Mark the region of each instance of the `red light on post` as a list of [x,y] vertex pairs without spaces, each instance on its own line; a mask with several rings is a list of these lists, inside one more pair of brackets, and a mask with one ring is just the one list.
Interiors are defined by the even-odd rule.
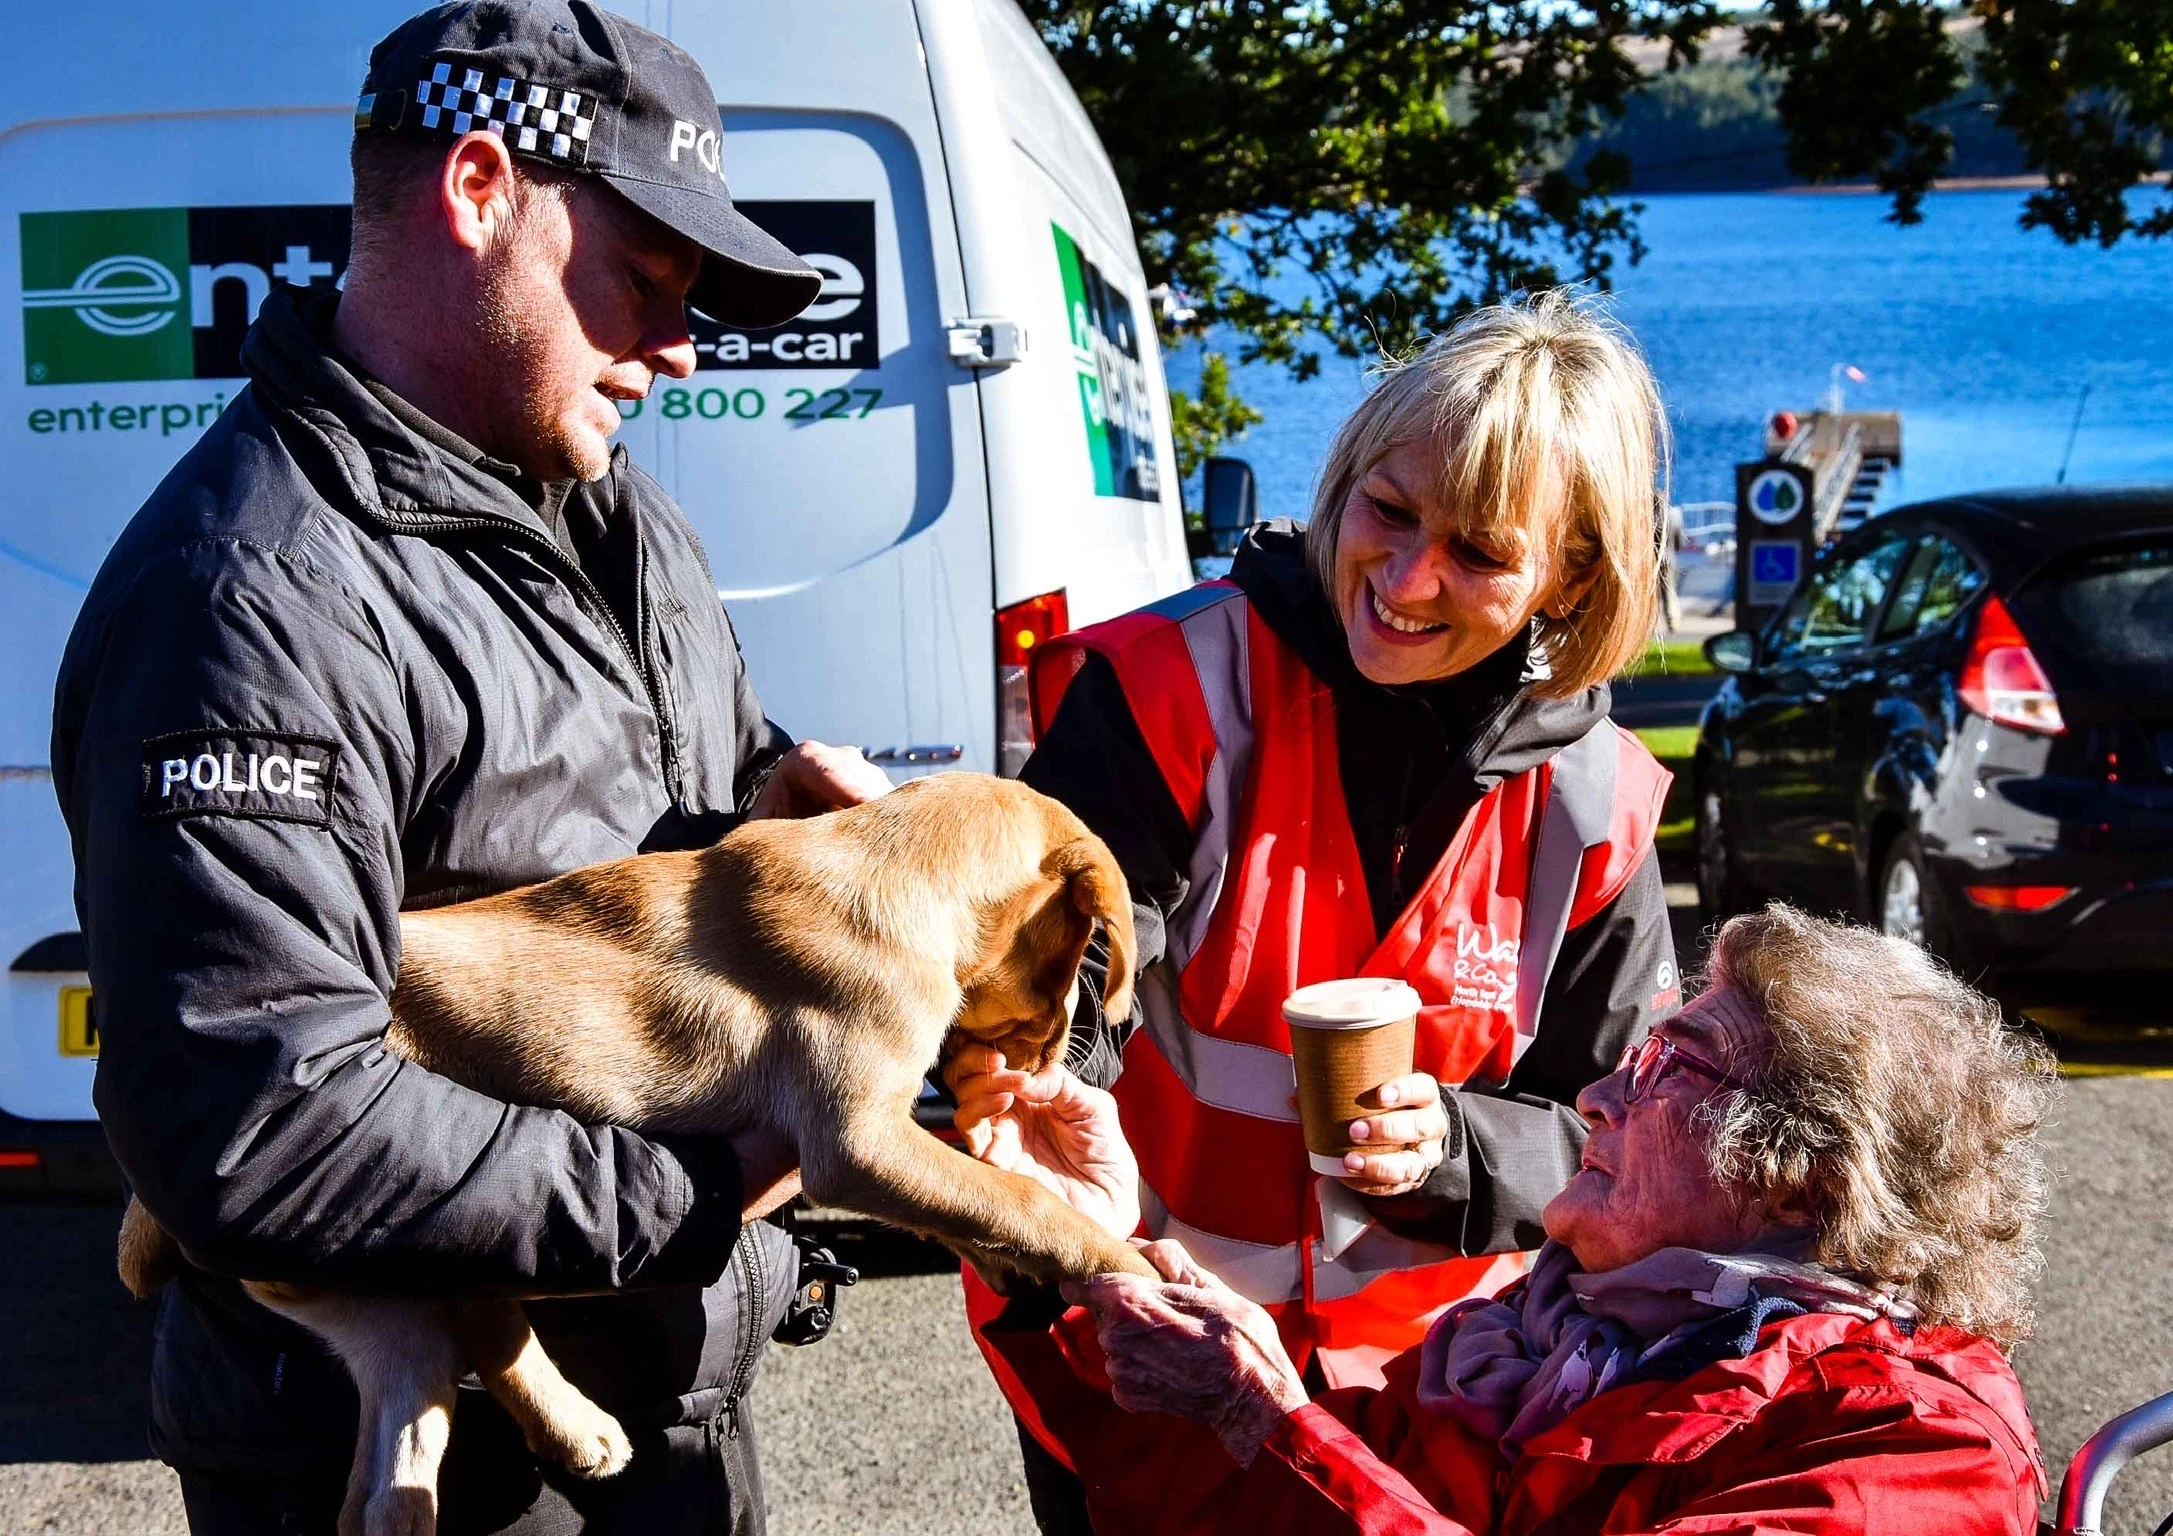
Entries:
[[1977,885],[1964,887],[1965,894],[1972,903],[1987,910],[2033,913],[2049,909],[2074,893],[2075,887],[2025,885],[2019,886]]
[[2064,731],[2064,721],[2051,683],[2029,648],[2012,615],[1997,596],[1988,597],[1979,614],[1972,644],[1960,676],[1958,694],[1970,709],[1992,721],[2028,731],[2050,735]]

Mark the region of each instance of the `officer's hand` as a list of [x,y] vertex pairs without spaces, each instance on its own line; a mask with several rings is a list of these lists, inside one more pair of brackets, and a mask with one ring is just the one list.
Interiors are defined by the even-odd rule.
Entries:
[[800,818],[862,803],[887,793],[893,787],[886,773],[868,761],[857,747],[828,745],[812,740],[796,744],[782,757],[748,811],[748,819]]
[[1350,1123],[1349,1136],[1367,1149],[1346,1154],[1343,1182],[1362,1195],[1387,1196],[1413,1192],[1421,1187],[1443,1161],[1448,1122],[1438,1082],[1428,1074],[1416,1072],[1394,1079],[1361,1098],[1361,1102],[1380,1106],[1383,1112]]

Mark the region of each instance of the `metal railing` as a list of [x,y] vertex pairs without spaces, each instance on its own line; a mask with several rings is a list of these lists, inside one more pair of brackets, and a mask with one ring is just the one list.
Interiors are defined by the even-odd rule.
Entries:
[[2173,1441],[2173,1393],[2169,1393],[2113,1418],[2088,1439],[2072,1459],[2063,1479],[2057,1506],[2056,1536],[2101,1536],[2104,1500],[2113,1480],[2131,1459]]

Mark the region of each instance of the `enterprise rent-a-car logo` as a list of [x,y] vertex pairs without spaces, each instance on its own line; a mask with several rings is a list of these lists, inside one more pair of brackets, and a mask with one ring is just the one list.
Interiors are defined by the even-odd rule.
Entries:
[[823,284],[816,301],[791,323],[771,331],[747,331],[720,324],[697,312],[689,314],[700,369],[870,369],[880,366],[875,204],[871,201],[811,200],[805,201],[739,201],[736,208],[823,274]]
[[[345,271],[351,230],[348,206],[328,204],[27,212],[19,215],[25,381],[30,386],[73,386],[162,381],[229,381],[241,378],[240,343],[275,282],[309,289],[336,286]],[[863,375],[880,367],[875,203],[868,201],[745,202],[739,206],[824,274],[819,299],[795,321],[774,331],[746,332],[689,312],[699,367],[705,370],[844,370]],[[26,423],[35,434],[125,433],[191,437],[215,420],[230,394],[223,388],[104,398],[62,389],[34,401]],[[788,390],[785,397],[807,396],[788,416],[839,396],[864,415],[881,391],[867,388],[845,391]],[[758,414],[761,390],[725,392],[739,415]],[[661,412],[669,419],[712,413],[696,404],[675,411],[668,392]]]
[[[239,378],[241,341],[274,281],[304,288],[333,286],[345,270],[349,240],[349,209],[341,205],[27,212],[19,215],[25,380],[31,386]],[[200,431],[224,408],[225,391],[209,397],[107,401],[66,397],[31,409],[28,424],[33,432],[148,432],[163,436]]]

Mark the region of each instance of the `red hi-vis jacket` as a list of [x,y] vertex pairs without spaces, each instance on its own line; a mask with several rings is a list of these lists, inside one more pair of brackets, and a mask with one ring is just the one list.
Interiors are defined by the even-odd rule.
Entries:
[[[1423,998],[1414,1065],[1450,1085],[1500,1085],[1536,1031],[1547,978],[1565,932],[1606,907],[1649,855],[1669,777],[1634,738],[1605,721],[1545,762],[1485,793],[1386,936],[1378,938],[1342,788],[1332,694],[1232,584],[1218,581],[1048,644],[1034,663],[1035,713],[1044,727],[1088,651],[1109,660],[1169,791],[1195,833],[1186,902],[1169,918],[1166,956],[1138,980],[1140,1022],[1113,1093],[1140,1164],[1146,1232],[1175,1238],[1230,1285],[1274,1312],[1295,1361],[1316,1357],[1330,1383],[1378,1382],[1377,1364],[1412,1344],[1447,1304],[1498,1289],[1523,1269],[1522,1254],[1474,1259],[1373,1226],[1354,1195],[1310,1172],[1299,1126],[1282,1000],[1308,983],[1356,974],[1401,977]],[[1036,1426],[1030,1397],[990,1351],[991,1364],[1029,1428]],[[969,1308],[978,1323],[996,1312],[994,1300],[969,1277]]]

